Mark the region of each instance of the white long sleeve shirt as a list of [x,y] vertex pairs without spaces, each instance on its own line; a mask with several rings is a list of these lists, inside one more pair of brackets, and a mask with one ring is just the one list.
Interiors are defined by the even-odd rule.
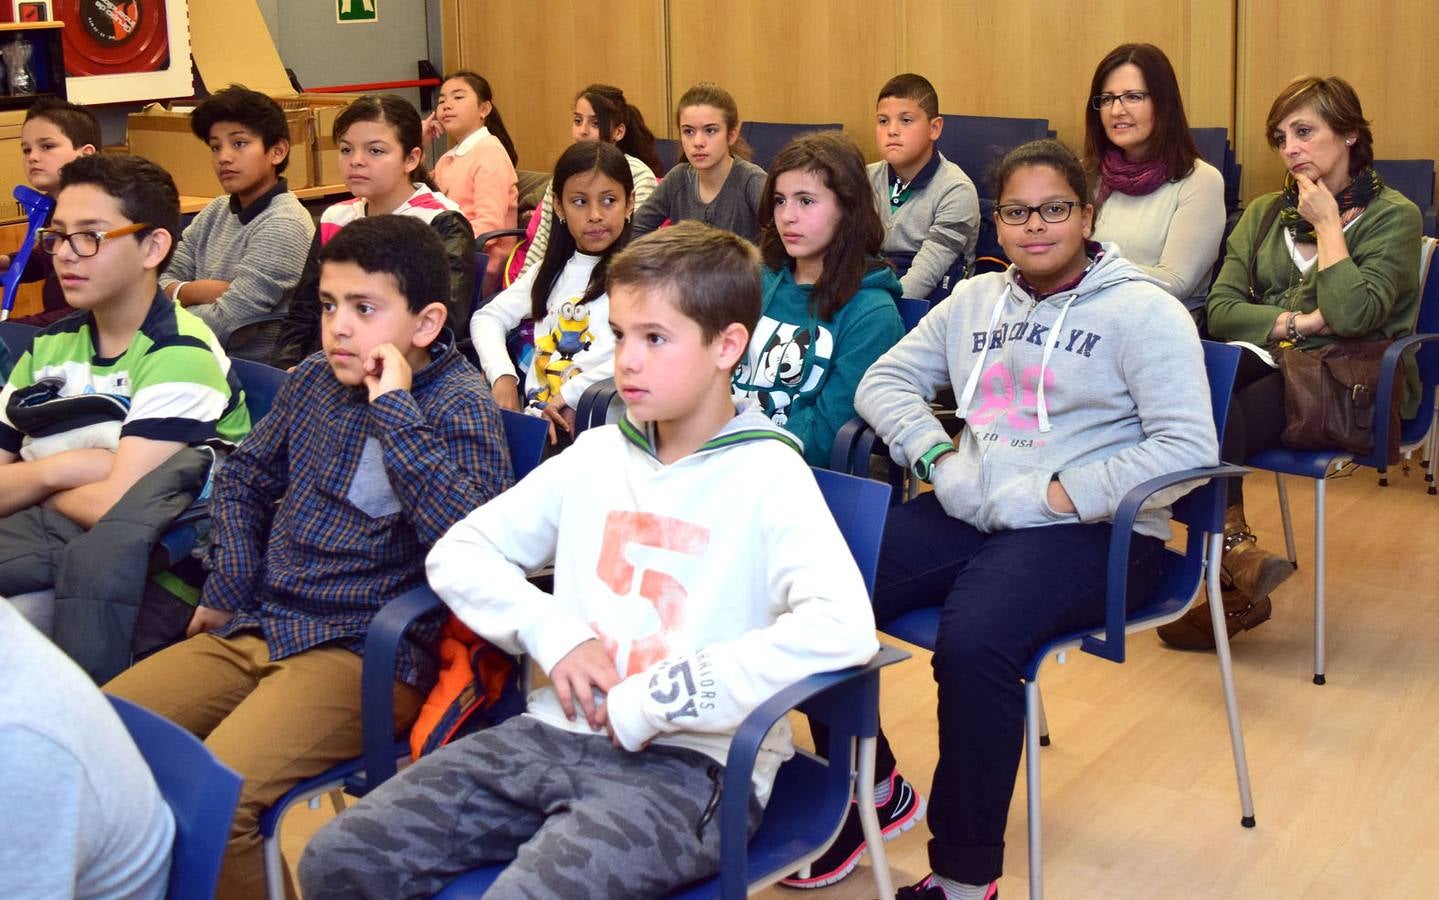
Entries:
[[[614,339],[608,323],[608,295],[602,294],[587,303],[580,304],[593,271],[603,257],[576,251],[556,278],[550,290],[544,320],[535,323],[534,336],[537,342],[556,331],[561,323],[561,311],[567,303],[580,307],[587,320],[584,349],[565,357],[578,371],[562,384],[560,392],[567,407],[575,407],[586,388],[595,382],[613,376]],[[474,313],[470,323],[470,332],[485,376],[491,384],[505,375],[515,376],[520,381],[522,401],[547,388],[545,377],[533,363],[527,366],[523,378],[519,377],[506,345],[506,335],[532,313],[531,293],[538,270],[536,266],[529,270],[511,285]]]

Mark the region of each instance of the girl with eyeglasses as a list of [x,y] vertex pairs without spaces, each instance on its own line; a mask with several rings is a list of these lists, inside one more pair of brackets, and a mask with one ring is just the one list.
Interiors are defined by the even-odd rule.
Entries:
[[[993,896],[1002,867],[1006,820],[1023,742],[1025,665],[1040,646],[1061,634],[1103,621],[1111,521],[1125,492],[1157,475],[1218,463],[1218,453],[1201,344],[1186,310],[1111,245],[1089,241],[1093,212],[1081,163],[1063,145],[1049,139],[1022,145],[1005,156],[997,170],[995,226],[1011,267],[965,280],[871,368],[858,387],[855,406],[899,460],[934,488],[889,512],[873,598],[879,624],[919,607],[942,606],[933,670],[938,686],[939,760],[928,805],[931,876],[897,894],[908,900],[983,900]],[[1158,580],[1170,518],[1168,507],[1186,487],[1159,492],[1136,520],[1129,558],[1128,591],[1133,601],[1148,596]],[[951,440],[928,403],[944,386],[953,386],[964,430]],[[894,758],[882,737],[874,772],[888,772]]]
[[[1344,79],[1305,77],[1289,83],[1273,101],[1265,126],[1270,146],[1278,152],[1287,172],[1281,191],[1252,199],[1229,239],[1224,263],[1208,298],[1209,329],[1214,339],[1240,343],[1242,352],[1222,450],[1223,459],[1239,463],[1258,451],[1279,447],[1286,424],[1285,381],[1270,350],[1287,346],[1310,352],[1340,340],[1378,341],[1411,332],[1420,300],[1419,265],[1423,223],[1417,206],[1384,183],[1373,168],[1373,135],[1354,89]],[[1230,636],[1270,619],[1272,606],[1269,594],[1295,571],[1286,558],[1261,549],[1245,518],[1241,479],[1230,482],[1222,564],[1223,601]],[[1213,649],[1207,604],[1199,604],[1186,616],[1158,630],[1165,642],[1184,649]],[[1401,415],[1412,418],[1421,400],[1418,373],[1411,357],[1401,360],[1404,389]]]
[[1094,238],[1118,244],[1125,257],[1193,311],[1202,310],[1211,272],[1216,260],[1226,219],[1223,174],[1201,159],[1190,132],[1174,71],[1164,52],[1152,44],[1119,45],[1101,60],[1092,78],[1085,134],[1085,167],[1096,186],[1094,201],[1098,210]]

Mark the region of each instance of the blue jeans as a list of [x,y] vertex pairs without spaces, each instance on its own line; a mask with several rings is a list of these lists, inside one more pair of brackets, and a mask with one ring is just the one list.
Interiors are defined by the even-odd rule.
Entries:
[[[1023,744],[1024,700],[1022,673],[1038,648],[1056,636],[1103,623],[1110,524],[1065,524],[986,534],[944,512],[934,494],[925,494],[890,511],[881,551],[874,602],[879,626],[912,608],[943,606],[932,664],[938,688],[939,757],[929,803],[930,861],[934,873],[968,883],[982,885],[998,878],[1002,870],[1004,832]],[[1144,600],[1158,582],[1165,550],[1160,540],[1135,534],[1131,546],[1127,601],[1132,608]],[[882,735],[876,777],[893,769],[893,757]]]

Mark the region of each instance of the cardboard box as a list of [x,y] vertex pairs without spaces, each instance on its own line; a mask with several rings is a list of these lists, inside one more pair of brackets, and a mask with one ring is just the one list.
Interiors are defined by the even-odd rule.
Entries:
[[311,183],[316,186],[341,184],[343,180],[340,172],[338,147],[333,135],[334,123],[340,112],[359,95],[317,94],[307,93],[300,94],[292,100],[280,102],[283,107],[288,103],[303,103],[312,114],[314,140]]
[[[190,36],[195,62],[207,87],[215,91],[235,82],[273,97],[286,110],[291,136],[289,163],[284,175],[292,189],[339,183],[338,154],[331,138],[334,118],[353,97],[333,94],[295,94],[257,4],[251,0],[220,3],[195,3],[190,5]],[[222,190],[211,169],[209,149],[190,132],[186,111],[168,111],[155,105],[128,117],[130,152],[149,158],[171,170],[182,195],[217,196]]]
[[[153,104],[139,112],[130,114],[127,120],[129,152],[150,159],[170,172],[181,195],[212,197],[224,192],[214,174],[209,148],[194,136],[190,128],[188,108],[172,110]],[[291,146],[288,166],[284,174],[293,190],[311,185],[313,158],[313,117],[307,107],[286,110]]]
[[24,218],[11,192],[11,186],[28,183],[25,161],[19,146],[20,130],[25,114],[24,110],[0,112],[0,185],[4,186],[0,191],[0,220]]

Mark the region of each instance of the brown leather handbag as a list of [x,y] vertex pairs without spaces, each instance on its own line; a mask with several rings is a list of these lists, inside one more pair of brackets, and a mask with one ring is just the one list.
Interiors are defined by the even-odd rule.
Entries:
[[[1307,351],[1291,347],[1276,354],[1285,387],[1285,427],[1281,439],[1286,446],[1297,449],[1342,449],[1358,455],[1367,455],[1374,450],[1380,364],[1384,353],[1393,342],[1382,341],[1341,341]],[[1394,377],[1390,405],[1387,462],[1397,464],[1402,379]]]
[[[1280,438],[1285,446],[1295,449],[1340,449],[1363,456],[1374,451],[1375,416],[1382,357],[1393,341],[1374,341],[1338,341],[1309,350],[1291,346],[1274,348],[1272,354],[1282,375],[1285,389],[1285,428]],[[1390,405],[1387,462],[1397,464],[1402,381],[1396,368]],[[1260,302],[1254,283],[1259,246],[1276,219],[1282,202],[1276,202],[1265,212],[1252,249],[1248,273],[1251,301]]]

